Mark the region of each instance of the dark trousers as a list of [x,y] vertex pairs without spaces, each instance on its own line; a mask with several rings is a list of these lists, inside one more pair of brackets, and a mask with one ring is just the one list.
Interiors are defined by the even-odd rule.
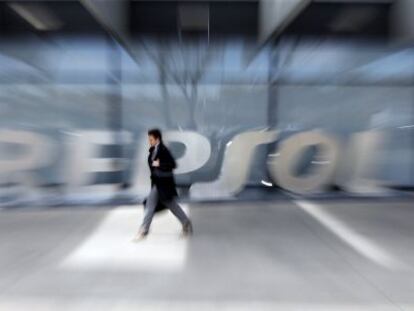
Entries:
[[[146,204],[145,212],[143,222],[141,226],[142,231],[148,232],[155,212],[155,209],[159,199],[158,189],[154,186],[153,186],[149,195],[147,199]],[[182,209],[177,203],[175,199],[167,201],[162,201],[163,204],[175,215],[182,225],[188,224],[189,219],[185,213]]]

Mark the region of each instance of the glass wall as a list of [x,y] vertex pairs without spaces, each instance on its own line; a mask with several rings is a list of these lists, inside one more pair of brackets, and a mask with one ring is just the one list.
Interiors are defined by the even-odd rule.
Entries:
[[320,128],[341,138],[346,144],[352,134],[367,131],[381,131],[384,135],[384,140],[375,152],[378,162],[375,176],[387,184],[399,187],[413,187],[414,180],[414,50],[410,48],[392,48],[385,44],[369,41],[348,41],[326,38],[311,38],[299,40],[287,37],[282,39],[279,44],[280,53],[277,62],[277,97],[274,99],[277,105],[278,129],[290,132]]
[[[213,183],[228,177],[226,171],[226,152],[236,136],[248,132],[276,132],[278,137],[255,147],[242,188],[233,194],[237,199],[246,188],[261,188],[277,193],[280,185],[270,177],[268,163],[270,155],[277,156],[281,142],[297,134],[320,129],[341,142],[341,162],[346,162],[355,133],[381,132],[381,143],[375,146],[375,172],[371,178],[390,188],[414,187],[414,54],[411,48],[394,48],[378,42],[328,38],[282,37],[277,42],[262,46],[247,38],[229,37],[210,41],[205,38],[180,41],[173,39],[149,37],[136,38],[128,51],[107,37],[53,36],[47,38],[31,37],[0,41],[0,122],[2,131],[1,142],[1,202],[10,202],[34,189],[42,194],[68,195],[77,194],[82,186],[101,184],[111,187],[105,198],[112,200],[120,194],[135,198],[134,193],[120,186],[134,183],[140,146],[148,128],[158,127],[166,131],[195,132],[205,137],[210,144],[211,154],[201,167],[176,175],[177,182],[184,190],[198,183]],[[169,144],[178,160],[186,151],[183,145]],[[233,158],[228,163],[248,158],[248,154],[228,152]],[[90,199],[99,195],[95,191],[83,193],[82,199]],[[33,136],[19,136],[21,131],[37,134]],[[88,141],[97,148],[87,150]],[[13,169],[12,165],[23,165],[24,169]],[[85,131],[93,131],[95,136],[86,136]],[[12,191],[23,182],[24,187]],[[81,173],[89,178],[76,177]],[[40,141],[47,147],[38,147]],[[330,183],[335,186],[335,177]]]

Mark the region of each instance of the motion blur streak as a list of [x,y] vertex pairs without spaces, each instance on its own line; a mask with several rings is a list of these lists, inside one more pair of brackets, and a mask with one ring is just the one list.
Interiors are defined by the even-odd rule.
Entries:
[[[241,311],[414,311],[414,0],[0,0],[0,311],[121,311],[128,310]],[[181,236],[182,224],[159,204],[147,239],[133,241],[143,220],[143,203],[152,189],[152,181],[174,178],[179,202],[191,216],[195,234]],[[158,128],[177,165],[172,174],[163,159],[151,178],[148,130]],[[191,232],[190,223],[182,220],[186,234]]]
[[381,266],[394,270],[408,269],[407,267],[400,262],[385,250],[354,230],[338,219],[332,216],[320,206],[306,201],[295,201],[295,203],[310,215],[316,219],[339,238],[363,256]]

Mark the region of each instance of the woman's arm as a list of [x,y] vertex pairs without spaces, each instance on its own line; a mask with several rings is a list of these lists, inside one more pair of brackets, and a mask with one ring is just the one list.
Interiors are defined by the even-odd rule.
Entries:
[[158,170],[159,169],[160,169],[164,171],[168,171],[172,170],[176,168],[176,164],[175,160],[167,148],[163,148],[163,149],[158,158],[159,162]]

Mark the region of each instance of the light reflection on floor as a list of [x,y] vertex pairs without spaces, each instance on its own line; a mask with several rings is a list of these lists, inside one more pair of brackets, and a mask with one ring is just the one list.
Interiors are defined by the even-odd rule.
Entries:
[[[143,208],[140,206],[136,207],[127,206],[120,207],[110,212],[96,230],[92,233],[90,237],[69,255],[59,266],[63,269],[75,269],[98,270],[102,269],[125,270],[143,270],[147,271],[153,269],[157,271],[175,271],[181,269],[185,266],[187,246],[187,239],[181,236],[181,227],[179,223],[172,214],[167,211],[158,213],[154,218],[150,234],[145,240],[135,241],[132,239],[137,231],[143,216]],[[188,213],[188,209],[183,206],[184,210]]]

